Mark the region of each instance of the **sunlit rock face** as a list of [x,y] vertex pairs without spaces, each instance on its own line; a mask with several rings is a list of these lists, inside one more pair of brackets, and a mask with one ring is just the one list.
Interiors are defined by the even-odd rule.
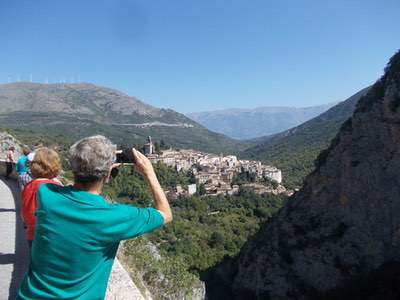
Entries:
[[344,124],[329,148],[320,155],[316,163],[317,169],[308,176],[302,189],[289,200],[280,212],[253,237],[247,242],[234,262],[224,266],[223,270],[230,270],[226,277],[225,284],[230,287],[231,297],[237,299],[400,299],[399,289],[400,273],[399,261],[400,257],[400,51],[391,60],[384,75],[360,101],[353,116]]
[[120,263],[118,259],[115,259],[113,266],[108,283],[105,300],[146,300],[143,296],[140,291],[131,279],[128,273]]
[[12,146],[15,148],[14,155],[17,159],[20,156],[22,151],[20,142],[17,140],[11,135],[5,132],[0,132],[0,160],[5,160],[6,158],[7,153],[8,149]]

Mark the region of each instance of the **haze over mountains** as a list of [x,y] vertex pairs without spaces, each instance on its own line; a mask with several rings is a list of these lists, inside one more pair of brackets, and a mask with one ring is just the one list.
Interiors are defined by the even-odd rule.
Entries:
[[258,159],[277,166],[282,169],[287,185],[294,186],[301,186],[303,179],[314,168],[313,163],[319,153],[328,147],[330,142],[337,133],[340,127],[352,114],[360,98],[366,94],[371,87],[367,87],[353,95],[344,101],[339,103],[320,115],[298,126],[274,135],[267,137],[263,137],[253,140],[254,146],[249,147],[244,151],[243,155],[254,159]]
[[212,132],[183,115],[172,110],[154,107],[116,90],[87,83],[71,84],[44,84],[20,82],[0,85],[0,126],[50,135],[63,135],[76,138],[100,133],[110,137],[117,143],[138,143],[143,144],[147,136],[151,135],[157,140],[164,139],[165,143],[177,147],[193,148],[218,153],[222,151],[236,151],[244,148],[240,143],[220,134]]
[[210,130],[238,139],[250,139],[273,134],[283,131],[298,125],[324,112],[337,103],[324,104],[324,105],[300,108],[294,107],[261,107],[253,109],[231,109],[203,112],[192,113],[186,114],[188,117],[201,124]]

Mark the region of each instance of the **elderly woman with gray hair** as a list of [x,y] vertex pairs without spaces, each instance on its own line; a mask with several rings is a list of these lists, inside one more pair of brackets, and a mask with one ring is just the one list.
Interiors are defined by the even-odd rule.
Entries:
[[64,187],[51,184],[44,184],[37,190],[37,203],[35,237],[32,247],[30,267],[22,283],[16,299],[86,299],[91,300],[104,298],[108,279],[120,241],[133,238],[155,229],[172,220],[172,214],[166,197],[159,183],[150,161],[141,153],[132,148],[135,161],[134,167],[146,178],[154,197],[154,208],[139,208],[128,205],[116,204],[110,204],[100,195],[104,184],[108,181],[116,159],[116,147],[106,138],[102,136],[92,136],[76,142],[70,149],[70,162],[75,180],[74,185]]

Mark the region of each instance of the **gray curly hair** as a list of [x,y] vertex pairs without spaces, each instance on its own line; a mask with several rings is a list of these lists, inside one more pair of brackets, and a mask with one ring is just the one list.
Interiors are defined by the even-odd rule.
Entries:
[[107,175],[116,158],[116,147],[110,140],[105,137],[100,135],[97,135],[81,139],[71,146],[69,152],[69,160],[74,177],[75,182],[86,183],[92,183],[98,181]]

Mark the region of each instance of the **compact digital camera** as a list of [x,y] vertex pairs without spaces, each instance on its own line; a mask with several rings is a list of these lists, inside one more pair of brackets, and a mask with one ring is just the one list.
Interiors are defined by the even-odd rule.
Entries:
[[119,163],[135,163],[135,157],[134,157],[132,149],[127,147],[121,147],[121,152],[117,153],[116,156],[116,162]]
[[[120,149],[116,155],[116,163],[125,163],[134,164],[135,162],[135,157],[134,157],[132,149],[128,147],[122,146],[124,147],[118,147],[118,149]],[[113,168],[111,171],[111,177],[113,177],[113,178],[117,176],[119,172],[118,168]]]

